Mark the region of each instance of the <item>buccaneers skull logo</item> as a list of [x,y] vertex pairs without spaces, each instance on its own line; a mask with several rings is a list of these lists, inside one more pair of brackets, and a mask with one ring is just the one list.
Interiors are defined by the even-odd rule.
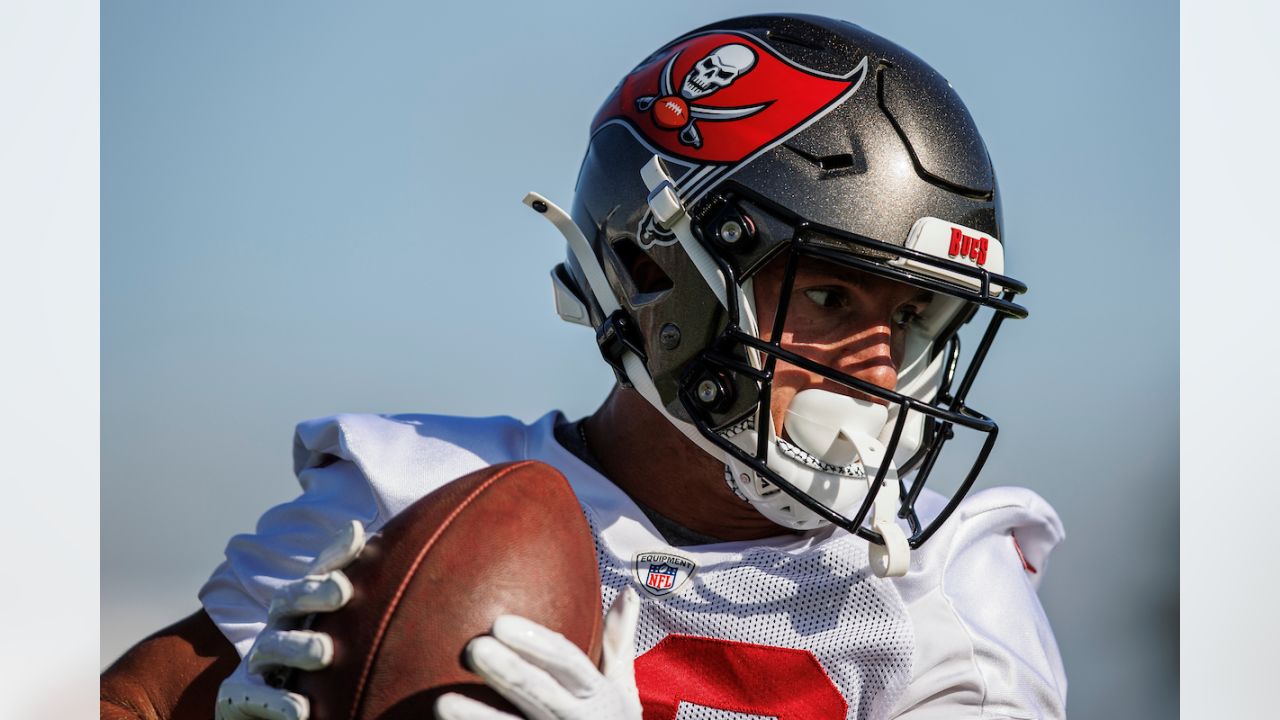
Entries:
[[867,57],[851,55],[840,72],[809,68],[787,57],[761,39],[747,33],[713,32],[686,37],[663,49],[633,70],[606,100],[593,122],[592,133],[608,125],[620,123],[630,128],[649,147],[669,160],[695,167],[739,165],[784,140],[856,93],[867,73]]
[[672,55],[666,63],[660,76],[660,96],[644,96],[636,99],[635,106],[638,111],[650,113],[654,124],[667,130],[678,130],[678,139],[682,144],[696,148],[701,147],[703,141],[695,121],[702,120],[732,120],[750,116],[765,108],[767,103],[737,108],[718,108],[697,104],[693,102],[727,87],[755,66],[758,55],[751,48],[739,42],[719,47],[695,63],[685,76],[678,94],[673,92],[672,69],[679,54]]

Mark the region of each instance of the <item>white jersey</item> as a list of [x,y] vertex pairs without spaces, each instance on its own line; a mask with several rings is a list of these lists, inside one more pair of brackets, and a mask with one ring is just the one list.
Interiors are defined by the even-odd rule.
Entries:
[[[1049,552],[1063,537],[1060,520],[1043,499],[1022,488],[994,488],[972,494],[930,541],[914,553],[906,578],[879,579],[869,570],[866,542],[832,526],[802,535],[681,547],[670,546],[626,494],[559,444],[552,433],[560,413],[551,413],[530,426],[510,418],[475,419],[419,415],[343,415],[301,423],[295,441],[295,468],[304,491],[301,497],[265,512],[254,533],[233,537],[223,562],[199,593],[205,609],[243,656],[264,624],[270,596],[284,583],[296,579],[341,524],[354,517],[374,532],[414,501],[451,480],[495,463],[533,458],[559,468],[573,487],[596,538],[604,611],[624,586],[633,585],[643,598],[638,630],[636,676],[647,716],[681,720],[830,719],[1063,718],[1066,681],[1054,638],[1035,594]],[[927,493],[918,504],[922,520],[939,512],[942,498]]]

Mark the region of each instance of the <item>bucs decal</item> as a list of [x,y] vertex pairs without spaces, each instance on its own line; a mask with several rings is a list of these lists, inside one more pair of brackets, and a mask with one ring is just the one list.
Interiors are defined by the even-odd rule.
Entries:
[[965,235],[961,229],[953,227],[950,232],[948,255],[953,258],[958,256],[962,258],[966,257],[975,261],[978,266],[985,265],[989,247],[988,238]]
[[767,107],[768,103],[738,108],[718,108],[693,102],[729,86],[737,79],[751,70],[756,63],[757,53],[749,47],[740,43],[731,43],[717,48],[694,64],[685,76],[678,94],[673,93],[673,67],[681,53],[673,54],[665,64],[659,78],[661,96],[642,96],[635,100],[635,108],[641,112],[648,112],[654,125],[666,130],[678,130],[677,137],[680,143],[695,148],[702,147],[703,141],[696,124],[698,119],[717,120],[732,120],[752,116]]
[[666,49],[628,75],[601,108],[592,125],[593,132],[612,121],[624,122],[664,155],[696,165],[740,163],[761,150],[780,142],[851,95],[860,85],[868,69],[865,57],[845,76],[825,73],[796,64],[753,36],[722,31],[690,37]]
[[[827,73],[795,63],[755,36],[728,32],[714,32],[689,37],[658,53],[628,75],[605,102],[592,122],[592,134],[609,125],[622,124],[653,152],[661,156],[681,174],[674,173],[677,196],[690,205],[742,167],[840,105],[858,90],[867,74],[867,57],[862,57],[844,74]],[[659,228],[647,214],[642,220],[639,234],[642,245],[674,243],[674,236]]]

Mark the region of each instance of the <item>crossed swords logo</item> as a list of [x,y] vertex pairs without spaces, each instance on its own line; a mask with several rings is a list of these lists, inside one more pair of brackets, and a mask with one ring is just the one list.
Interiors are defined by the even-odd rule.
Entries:
[[668,130],[679,130],[678,138],[681,143],[696,149],[702,147],[703,141],[696,120],[715,121],[734,120],[750,116],[764,109],[769,103],[744,107],[720,108],[695,104],[691,101],[706,97],[730,85],[753,68],[758,60],[755,51],[745,45],[735,43],[721,46],[694,64],[685,77],[678,94],[674,91],[672,74],[673,66],[680,53],[676,53],[667,62],[659,78],[659,95],[640,97],[634,102],[638,111],[650,113],[653,121],[658,127]]

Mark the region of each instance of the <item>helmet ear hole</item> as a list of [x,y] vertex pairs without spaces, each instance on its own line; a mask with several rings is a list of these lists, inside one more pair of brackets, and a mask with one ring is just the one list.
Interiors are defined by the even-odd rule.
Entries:
[[622,267],[628,275],[634,290],[636,305],[641,301],[651,299],[642,296],[662,293],[673,288],[673,282],[666,272],[630,238],[621,238],[612,243],[612,248]]

